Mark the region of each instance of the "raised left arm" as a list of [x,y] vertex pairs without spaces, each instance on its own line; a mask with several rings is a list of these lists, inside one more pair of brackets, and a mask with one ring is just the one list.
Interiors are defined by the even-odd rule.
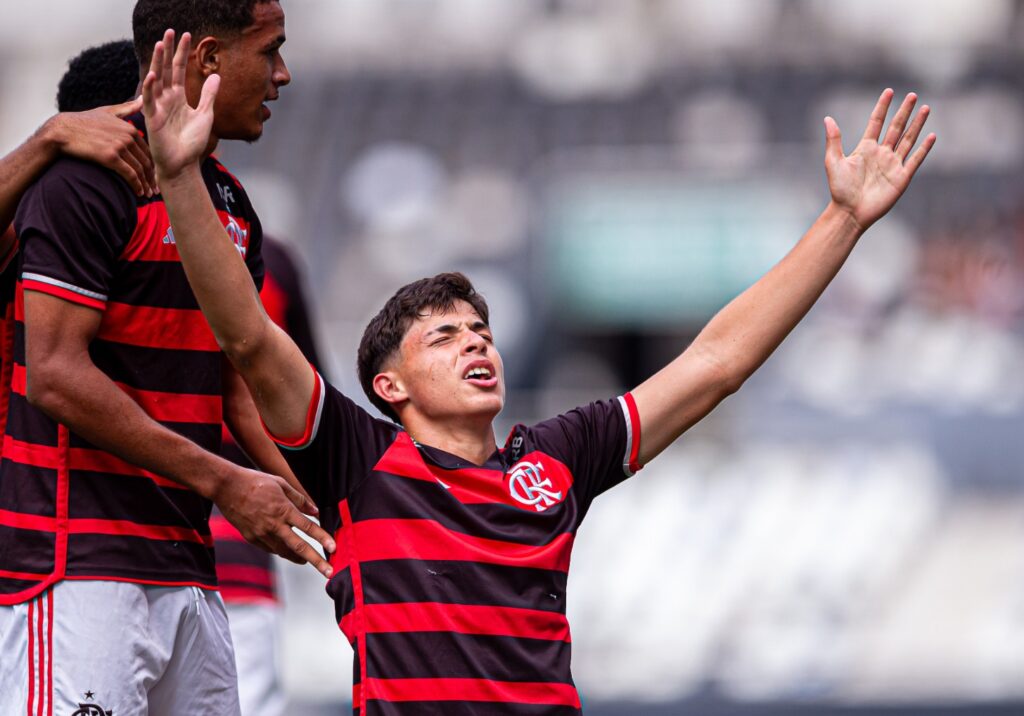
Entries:
[[795,247],[768,273],[719,312],[680,356],[633,391],[641,426],[640,463],[651,460],[746,381],[803,318],[835,276],[866,229],[890,210],[902,195],[936,140],[931,133],[912,154],[930,110],[924,105],[907,128],[917,97],[910,93],[899,108],[883,138],[881,134],[894,92],[887,88],[878,100],[861,141],[850,156],[843,155],[840,131],[833,118],[825,118],[826,142],[825,164],[832,201]]

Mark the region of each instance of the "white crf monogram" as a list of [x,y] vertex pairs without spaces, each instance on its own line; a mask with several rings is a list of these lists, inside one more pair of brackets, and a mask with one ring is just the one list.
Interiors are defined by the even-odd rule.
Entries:
[[514,466],[510,471],[509,488],[511,496],[519,502],[533,507],[538,511],[543,511],[562,500],[563,495],[562,491],[554,491],[551,480],[542,476],[543,466],[539,460],[535,463],[523,461]]

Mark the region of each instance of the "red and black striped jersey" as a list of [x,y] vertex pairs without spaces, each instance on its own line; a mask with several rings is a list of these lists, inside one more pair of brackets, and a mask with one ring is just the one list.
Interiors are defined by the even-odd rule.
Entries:
[[[101,324],[89,348],[91,361],[155,420],[213,452],[220,449],[222,415],[222,355],[187,282],[162,198],[138,199],[120,178],[99,166],[72,159],[60,159],[38,180],[21,201],[16,222],[20,245],[9,400],[0,467],[0,605],[26,601],[60,579],[109,579],[161,585],[216,586],[214,558],[208,522],[210,503],[177,483],[128,463],[92,445],[29,404],[25,396],[32,369],[25,361],[24,291],[43,292],[102,312]],[[243,188],[221,165],[211,157],[202,164],[202,174],[220,216],[259,286],[262,282],[261,228]]]
[[[214,507],[210,522],[216,554],[216,570],[222,596],[226,603],[273,603],[277,601],[276,582],[271,555],[247,542],[238,530]],[[308,361],[319,370],[321,365],[301,284],[299,272],[286,247],[267,235],[262,246],[266,275],[260,296],[268,316],[291,336]],[[222,456],[240,465],[252,468],[252,464],[225,429]]]
[[570,673],[570,631],[566,616],[566,582],[574,536],[595,497],[638,471],[639,422],[632,396],[594,403],[530,427],[516,426],[504,446],[481,467],[435,448],[417,444],[399,425],[373,418],[318,377],[305,436],[291,445],[280,442],[295,472],[321,508],[321,523],[334,534],[338,547],[331,560],[336,572],[326,587],[336,606],[336,617],[355,651],[353,704],[358,716],[401,714],[579,714],[580,701]]

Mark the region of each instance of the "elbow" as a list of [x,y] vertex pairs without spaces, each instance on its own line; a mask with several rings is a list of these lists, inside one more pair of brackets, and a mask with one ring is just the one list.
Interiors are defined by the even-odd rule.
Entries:
[[28,371],[26,379],[26,399],[29,404],[54,419],[60,421],[64,412],[63,408],[66,404],[65,393],[63,386],[63,376],[67,374],[45,363],[41,365],[34,365]]
[[262,351],[266,334],[266,326],[262,326],[260,330],[242,333],[231,336],[217,336],[217,343],[235,369],[241,372],[247,367],[253,364],[256,356]]

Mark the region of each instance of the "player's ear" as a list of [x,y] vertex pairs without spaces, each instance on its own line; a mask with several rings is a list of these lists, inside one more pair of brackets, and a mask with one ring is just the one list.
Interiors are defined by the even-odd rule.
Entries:
[[372,384],[375,392],[381,399],[390,404],[396,406],[408,400],[408,395],[404,388],[403,383],[397,374],[389,371],[377,374],[374,378]]
[[194,47],[193,54],[197,65],[203,77],[205,78],[220,72],[220,54],[223,48],[216,38],[212,36],[206,36]]

